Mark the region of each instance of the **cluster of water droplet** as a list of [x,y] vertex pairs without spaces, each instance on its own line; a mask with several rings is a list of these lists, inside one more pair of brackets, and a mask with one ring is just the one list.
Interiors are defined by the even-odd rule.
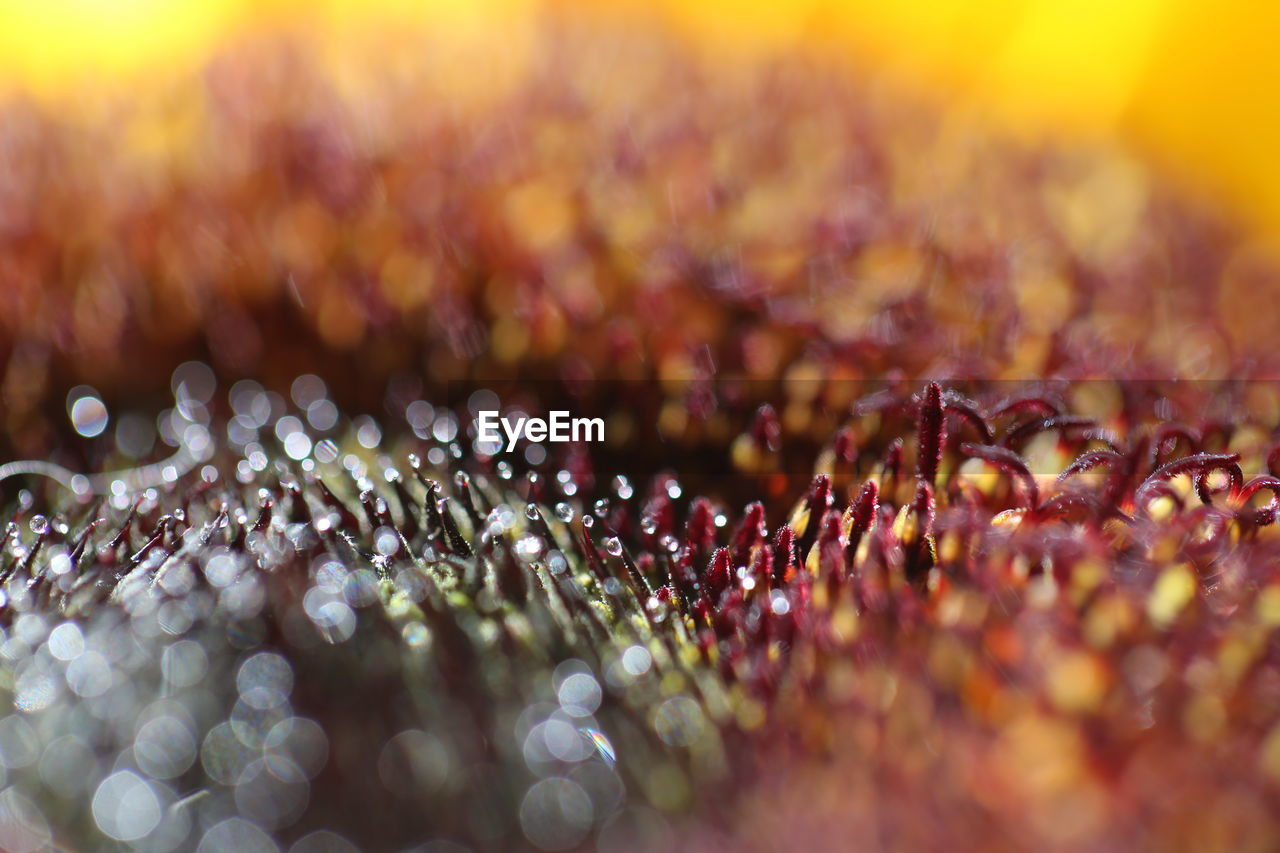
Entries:
[[[14,686],[14,712],[0,720],[0,769],[8,788],[7,820],[0,820],[0,846],[9,851],[42,850],[61,836],[84,833],[87,820],[99,834],[139,851],[278,849],[268,833],[292,825],[308,806],[309,781],[327,763],[327,737],[317,722],[295,714],[290,705],[294,676],[290,662],[277,652],[261,651],[262,628],[251,621],[261,603],[261,586],[227,549],[215,549],[200,565],[176,564],[151,586],[119,588],[118,607],[101,606],[77,619],[60,619],[23,596],[7,600],[15,616],[0,645],[0,668]],[[194,571],[208,582],[196,589]]]
[[[102,837],[139,851],[354,850],[355,843],[312,808],[317,785],[352,785],[344,766],[321,778],[353,731],[320,700],[298,707],[299,660],[310,660],[308,673],[357,664],[338,649],[380,643],[377,625],[389,626],[405,657],[404,690],[432,698],[416,712],[403,694],[370,711],[373,769],[382,795],[407,804],[435,798],[423,814],[456,834],[495,842],[517,833],[538,849],[565,850],[592,840],[605,849],[625,849],[636,832],[663,839],[670,831],[664,813],[687,803],[689,767],[665,758],[649,767],[654,740],[685,751],[703,747],[712,729],[690,692],[710,688],[690,682],[680,661],[643,626],[660,623],[666,612],[644,593],[638,599],[620,571],[596,578],[582,560],[575,529],[598,541],[599,557],[620,566],[627,559],[622,539],[607,526],[611,509],[637,495],[626,476],[612,478],[611,497],[580,505],[581,487],[568,470],[556,470],[545,484],[556,496],[545,505],[524,500],[540,475],[518,478],[511,462],[539,465],[546,459],[496,459],[489,474],[454,473],[452,500],[423,486],[473,450],[452,411],[417,398],[399,405],[404,423],[340,418],[323,379],[300,375],[285,396],[248,379],[233,383],[223,399],[209,367],[192,361],[174,371],[173,404],[153,420],[127,411],[115,418],[117,451],[141,464],[109,475],[74,475],[71,499],[52,517],[34,512],[37,497],[24,489],[2,544],[7,571],[0,598],[12,617],[0,635],[0,677],[13,684],[13,710],[0,724],[0,849],[32,851],[67,839]],[[94,390],[80,387],[67,401],[73,426],[85,439],[102,435],[112,418]],[[506,547],[532,587],[526,601],[495,585],[494,566]],[[459,641],[473,647],[472,697],[448,680]],[[465,703],[499,704],[519,712],[480,724]],[[447,531],[424,532],[434,504],[470,544],[455,542]],[[462,511],[466,494],[484,494],[482,518]],[[514,638],[524,656],[504,661],[497,649]],[[476,392],[469,407],[495,405],[491,392]],[[599,632],[613,622],[626,627],[613,638]],[[441,641],[440,619],[458,627]],[[466,815],[448,829],[450,811]]]

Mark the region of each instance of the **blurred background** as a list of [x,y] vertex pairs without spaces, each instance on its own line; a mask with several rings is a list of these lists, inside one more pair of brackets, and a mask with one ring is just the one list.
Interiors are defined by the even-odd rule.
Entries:
[[423,31],[446,36],[445,43],[485,67],[464,77],[480,85],[519,69],[533,21],[550,7],[583,16],[623,16],[669,24],[704,50],[756,54],[809,45],[934,97],[983,112],[1020,131],[1118,139],[1251,221],[1269,240],[1280,234],[1280,99],[1273,97],[1280,66],[1273,39],[1280,27],[1280,7],[1255,0],[1127,0],[922,0],[913,4],[818,0],[684,3],[668,0],[598,4],[568,0],[478,0],[464,4],[437,0],[51,0],[0,2],[0,74],[9,89],[64,101],[92,114],[104,88],[116,87],[132,96],[197,71],[222,45],[276,26],[307,30],[325,41],[339,59],[392,41],[407,45]]

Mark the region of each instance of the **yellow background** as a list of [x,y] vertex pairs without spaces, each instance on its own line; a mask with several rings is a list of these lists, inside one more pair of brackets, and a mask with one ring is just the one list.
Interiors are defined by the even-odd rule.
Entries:
[[[797,44],[819,45],[953,103],[988,111],[1010,126],[1033,133],[1074,134],[1119,139],[1189,183],[1212,194],[1259,225],[1263,234],[1280,238],[1280,54],[1280,4],[1234,0],[917,0],[910,2],[824,2],[820,0],[751,0],[735,3],[676,0],[627,0],[619,13],[656,16],[710,50],[768,51]],[[536,0],[327,0],[0,0],[0,79],[7,88],[87,105],[102,82],[174,79],[198,67],[218,45],[246,31],[282,23],[309,27],[341,46],[373,22],[415,23],[472,40],[508,33],[537,12]],[[559,1],[574,14],[599,14],[599,5]]]

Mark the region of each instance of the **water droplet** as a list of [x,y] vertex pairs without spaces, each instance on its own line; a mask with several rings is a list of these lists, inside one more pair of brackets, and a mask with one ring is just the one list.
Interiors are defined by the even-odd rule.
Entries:
[[312,443],[310,437],[305,432],[295,431],[287,436],[283,443],[285,452],[292,460],[299,461],[307,457],[312,452]]
[[402,635],[407,644],[413,647],[423,647],[427,645],[430,640],[430,630],[421,622],[414,621],[406,624],[402,630]]
[[598,682],[590,673],[579,672],[570,675],[561,682],[557,692],[557,697],[563,707],[568,708],[571,716],[585,716],[591,714],[599,707],[602,697],[602,691]]
[[[641,676],[648,672],[652,663],[652,656],[648,649],[640,645],[633,645],[626,649],[621,658],[622,667],[632,676]],[[650,609],[655,609],[659,603],[656,598],[650,598]]]
[[608,513],[609,507],[609,501],[605,498],[601,498],[594,503],[594,511],[597,516],[603,517]]
[[527,518],[534,521],[539,520],[541,516],[538,506],[536,503],[531,502],[526,505],[525,513]]
[[113,774],[98,785],[92,800],[92,811],[95,822],[102,833],[118,841],[133,841],[143,838],[158,826],[163,816],[163,807],[154,790],[138,775],[132,771],[124,770]]
[[564,502],[556,503],[554,510],[557,518],[563,522],[567,523],[572,521],[574,517],[574,510],[572,506]]
[[646,515],[641,520],[640,526],[642,531],[648,535],[653,535],[656,531],[658,527],[657,520],[652,516]]
[[389,527],[384,526],[379,528],[375,533],[374,540],[375,551],[382,556],[392,556],[399,550],[400,544],[400,540],[395,530]]
[[614,479],[614,484],[616,492],[619,498],[623,500],[628,500],[633,496],[634,490],[628,478],[624,475],[617,475]]
[[189,361],[178,366],[173,372],[171,378],[171,390],[177,400],[190,400],[205,404],[212,398],[217,386],[216,377],[211,367],[203,362]]
[[616,537],[607,537],[604,541],[605,550],[611,555],[616,556],[621,556],[623,549],[620,540]]
[[29,524],[31,531],[39,535],[44,535],[49,530],[49,523],[47,518],[43,515],[37,514],[31,518]]
[[368,415],[361,415],[353,421],[356,431],[356,437],[359,444],[366,449],[373,449],[377,448],[382,439],[382,432],[376,421]]
[[486,522],[491,529],[496,527],[496,533],[500,534],[508,530],[514,525],[515,519],[515,515],[508,505],[501,504],[490,511],[487,517]]
[[91,392],[74,400],[70,408],[70,416],[73,427],[80,435],[89,438],[95,437],[103,433],[108,424],[109,418],[107,408],[101,399]]
[[543,543],[540,537],[532,535],[527,535],[518,540],[516,547],[517,554],[521,557],[527,560],[534,560],[541,556],[543,552]]

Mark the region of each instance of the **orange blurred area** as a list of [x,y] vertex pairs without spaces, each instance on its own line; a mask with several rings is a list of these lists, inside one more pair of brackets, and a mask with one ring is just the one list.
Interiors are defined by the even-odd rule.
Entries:
[[584,0],[477,0],[470,2],[390,0],[42,0],[1,0],[0,5],[0,77],[7,89],[66,99],[92,114],[95,91],[116,82],[131,88],[174,80],[199,68],[219,46],[247,33],[285,26],[312,32],[337,64],[372,50],[389,64],[423,32],[455,53],[459,86],[488,86],[519,67],[521,47],[539,16],[550,9],[573,16],[624,15],[658,20],[706,49],[739,55],[792,49],[819,50],[847,57],[855,67],[960,107],[976,110],[1021,131],[1118,139],[1260,226],[1264,235],[1280,238],[1280,100],[1274,91],[1280,64],[1272,47],[1280,30],[1280,6],[1251,0],[966,0],[921,0],[909,4],[818,0],[686,3],[675,0],[624,0],[607,11]]

